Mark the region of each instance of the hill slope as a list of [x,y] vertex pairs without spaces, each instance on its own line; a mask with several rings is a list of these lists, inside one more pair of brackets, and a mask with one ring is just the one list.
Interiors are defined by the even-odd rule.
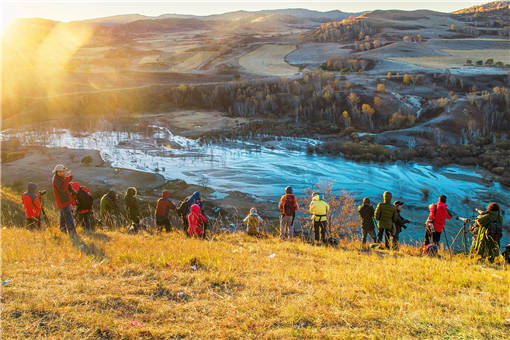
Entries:
[[461,255],[452,260],[433,259],[397,254],[357,251],[354,245],[343,245],[339,249],[315,247],[299,242],[281,242],[277,239],[255,239],[240,235],[220,236],[210,242],[186,238],[177,232],[158,236],[121,234],[117,232],[85,234],[72,241],[54,229],[43,232],[30,232],[22,229],[6,228],[2,232],[2,280],[11,280],[2,290],[2,331],[6,338],[50,337],[55,338],[305,338],[357,338],[361,337],[390,338],[510,338],[508,295],[510,273],[506,270],[472,264]]

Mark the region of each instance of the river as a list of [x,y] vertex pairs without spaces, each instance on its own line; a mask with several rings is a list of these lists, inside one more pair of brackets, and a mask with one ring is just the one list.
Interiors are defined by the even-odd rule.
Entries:
[[[334,183],[334,190],[345,190],[353,194],[359,200],[367,195],[373,202],[379,202],[385,189],[391,191],[394,199],[405,201],[403,216],[420,223],[410,225],[401,235],[405,242],[415,242],[422,239],[428,204],[435,202],[440,194],[447,195],[449,208],[458,216],[472,217],[474,207],[481,208],[495,200],[507,211],[510,207],[510,190],[497,183],[485,179],[483,171],[472,167],[450,166],[437,168],[427,164],[397,162],[386,164],[352,162],[344,159],[318,155],[310,155],[305,152],[306,145],[315,141],[304,139],[279,138],[265,143],[235,141],[203,145],[195,140],[175,135],[167,127],[149,126],[144,133],[109,131],[97,131],[89,133],[73,133],[65,129],[56,130],[44,136],[44,141],[39,135],[28,132],[17,133],[18,137],[32,143],[43,143],[51,147],[67,147],[99,150],[104,160],[116,167],[152,172],[157,171],[167,179],[182,179],[189,183],[206,184],[217,191],[217,196],[225,195],[230,191],[239,191],[250,194],[261,200],[277,200],[286,185],[293,186],[297,195],[314,184],[326,180]],[[459,221],[449,221],[446,228],[451,240],[461,225]],[[502,244],[510,243],[510,231],[505,227]],[[422,188],[430,191],[429,199],[423,200]],[[3,132],[4,139],[9,132]]]

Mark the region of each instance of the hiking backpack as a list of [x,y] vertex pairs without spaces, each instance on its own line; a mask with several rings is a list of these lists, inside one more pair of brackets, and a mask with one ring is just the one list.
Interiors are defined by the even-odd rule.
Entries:
[[424,251],[424,255],[433,257],[438,255],[438,248],[436,244],[432,243],[425,246]]
[[499,220],[499,216],[498,215],[498,220],[494,221],[488,223],[487,228],[487,236],[494,240],[499,240],[502,236],[502,224]]
[[88,192],[86,191],[84,187],[80,187],[79,191],[77,192],[76,199],[79,207],[83,210],[88,210],[92,209],[93,204],[93,200],[92,195]]
[[295,197],[292,195],[286,195],[286,196],[282,205],[282,210],[284,215],[287,216],[294,216],[295,214]]

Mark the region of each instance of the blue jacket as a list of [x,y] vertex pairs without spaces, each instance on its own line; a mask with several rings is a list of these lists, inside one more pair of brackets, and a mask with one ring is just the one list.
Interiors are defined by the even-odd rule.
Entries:
[[201,197],[199,191],[195,192],[188,198],[187,213],[191,212],[190,211],[191,206],[194,204],[196,204],[200,206],[201,209],[202,207],[202,202],[197,202],[199,201]]

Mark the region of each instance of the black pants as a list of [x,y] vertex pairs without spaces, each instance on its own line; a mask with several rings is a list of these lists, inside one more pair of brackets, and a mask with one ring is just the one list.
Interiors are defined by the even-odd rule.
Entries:
[[386,248],[390,249],[390,239],[392,238],[392,234],[390,229],[379,228],[378,230],[377,237],[377,243],[381,243],[382,242],[383,234],[384,234]]
[[39,217],[33,218],[27,218],[26,225],[27,228],[30,229],[40,229],[41,227],[41,222],[40,215]]
[[432,242],[438,245],[440,240],[441,234],[441,232],[431,231],[427,228],[426,228],[425,232],[424,245],[426,246],[431,243],[431,238],[432,240]]
[[320,241],[321,239],[324,244],[326,241],[325,237],[327,225],[327,221],[314,221],[314,231],[315,241]]
[[163,227],[164,227],[167,232],[169,232],[171,228],[170,220],[168,216],[167,217],[161,216],[157,216],[156,219],[156,225],[158,228],[158,230],[162,231]]
[[85,213],[78,213],[76,220],[77,223],[76,224],[81,221],[85,230],[90,231],[93,229],[93,219],[92,212],[87,212]]
[[397,231],[392,234],[392,247],[394,250],[398,250],[399,248],[399,231]]
[[374,229],[368,231],[363,229],[362,230],[362,243],[365,244],[366,244],[367,240],[367,235],[370,235],[373,241],[373,242],[377,242],[377,237]]

